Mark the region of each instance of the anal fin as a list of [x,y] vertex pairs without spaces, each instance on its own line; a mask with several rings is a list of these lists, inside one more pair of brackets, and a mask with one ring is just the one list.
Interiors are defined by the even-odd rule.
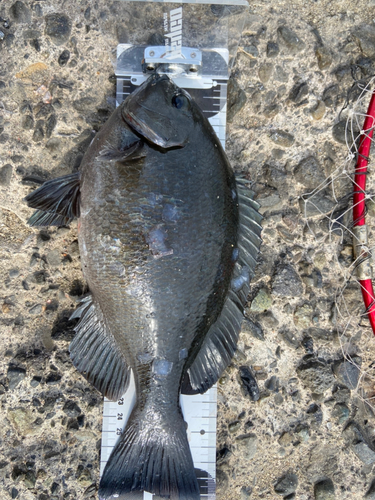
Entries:
[[243,318],[243,311],[250,288],[250,281],[253,276],[261,242],[261,223],[262,217],[258,211],[259,206],[253,199],[253,193],[241,179],[237,179],[237,186],[239,205],[239,223],[238,244],[239,256],[234,269],[231,286],[229,290],[222,310],[216,322],[211,326],[195,359],[187,371],[183,380],[181,391],[184,394],[191,394],[204,393],[215,384],[230,362],[235,352]]
[[126,391],[130,378],[130,371],[123,356],[119,350],[113,337],[106,327],[103,315],[98,304],[94,303],[92,296],[90,295],[82,300],[80,305],[72,315],[70,319],[77,318],[81,318],[75,329],[76,334],[70,345],[70,356],[74,365],[91,384],[105,396],[111,400],[115,400],[122,396]]
[[35,226],[60,225],[65,225],[72,221],[75,217],[79,217],[80,213],[80,174],[77,172],[45,182],[43,185],[24,198],[28,206],[37,209],[28,221],[28,225]]

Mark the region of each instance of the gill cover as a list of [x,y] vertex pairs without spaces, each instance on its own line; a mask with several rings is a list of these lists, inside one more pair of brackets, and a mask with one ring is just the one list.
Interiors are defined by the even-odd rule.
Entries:
[[122,115],[127,124],[133,128],[136,132],[152,143],[162,148],[167,149],[175,147],[182,147],[187,143],[190,131],[194,125],[194,105],[189,94],[175,85],[167,75],[154,74],[126,99],[123,104]]

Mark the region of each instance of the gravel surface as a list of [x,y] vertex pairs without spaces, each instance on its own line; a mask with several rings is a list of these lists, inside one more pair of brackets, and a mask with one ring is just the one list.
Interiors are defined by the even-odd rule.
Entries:
[[[345,288],[345,270],[353,260],[349,234],[328,233],[326,214],[347,207],[351,185],[348,176],[338,180],[334,199],[331,188],[318,190],[312,203],[305,205],[301,196],[315,190],[346,158],[344,105],[355,81],[375,73],[375,47],[374,0],[295,1],[253,2],[232,73],[228,109],[227,152],[234,169],[251,179],[264,216],[263,245],[246,312],[237,353],[219,383],[217,454],[218,500],[277,499],[319,500],[375,498],[375,422],[371,399],[375,394],[372,363],[375,347],[367,320],[358,316],[363,312],[358,285],[352,280]],[[102,398],[71,365],[68,349],[75,325],[67,320],[79,297],[87,291],[80,268],[76,222],[61,228],[32,229],[25,222],[32,212],[21,200],[42,181],[76,171],[91,140],[114,109],[115,84],[109,49],[97,19],[111,23],[119,41],[126,41],[126,28],[116,25],[114,11],[96,8],[98,2],[63,0],[0,0],[0,489],[0,499],[47,500],[98,498]],[[338,289],[353,320],[343,329],[336,298]],[[375,215],[374,205],[368,205],[370,215]]]

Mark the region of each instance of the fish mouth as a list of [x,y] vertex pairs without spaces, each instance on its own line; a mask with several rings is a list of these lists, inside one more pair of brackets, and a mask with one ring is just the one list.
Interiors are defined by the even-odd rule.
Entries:
[[[139,134],[145,138],[152,143],[164,148],[168,147],[168,143],[169,139],[161,135],[156,133],[145,121],[136,116],[133,112],[128,110],[124,110],[123,117],[127,124],[135,130]],[[161,117],[163,116],[160,113],[154,112]],[[142,105],[139,106],[143,107]]]

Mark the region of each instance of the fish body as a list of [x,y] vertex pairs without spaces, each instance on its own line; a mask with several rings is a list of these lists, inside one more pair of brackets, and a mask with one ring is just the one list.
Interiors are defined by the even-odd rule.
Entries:
[[[53,213],[58,223],[75,215],[79,217],[79,244],[83,270],[90,292],[73,316],[80,318],[70,350],[73,363],[94,386],[110,399],[117,399],[126,391],[132,370],[136,388],[136,403],[125,429],[108,462],[100,485],[99,496],[101,500],[135,498],[145,490],[171,499],[196,500],[200,497],[179,400],[180,393],[203,392],[213,385],[230,361],[236,346],[244,305],[260,242],[260,217],[247,189],[239,186],[221,145],[210,125],[192,99],[166,76],[154,75],[121,104],[96,136],[82,161],[80,174],[62,184],[52,180],[27,197],[28,204],[38,209],[31,221],[35,226],[53,222]],[[53,202],[52,189],[58,199]]]

